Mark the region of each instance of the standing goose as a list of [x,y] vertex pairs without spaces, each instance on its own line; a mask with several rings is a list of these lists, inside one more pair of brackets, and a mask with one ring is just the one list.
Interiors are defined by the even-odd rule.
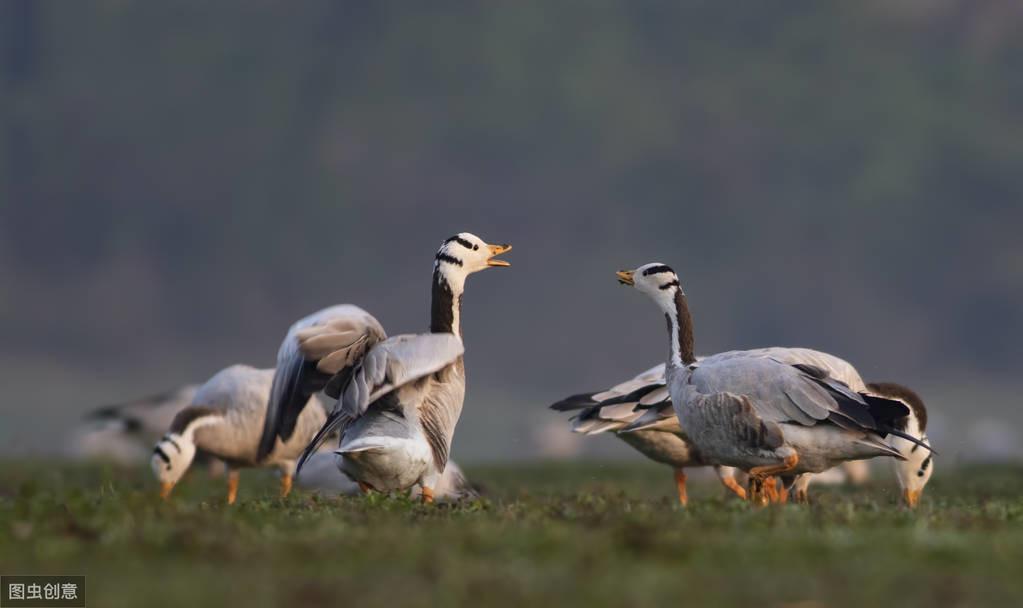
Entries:
[[881,441],[890,433],[916,442],[914,438],[893,428],[897,420],[908,415],[908,408],[900,402],[855,392],[816,365],[786,363],[771,356],[755,356],[743,351],[732,351],[697,361],[694,353],[693,324],[686,298],[675,271],[663,264],[651,263],[630,271],[618,271],[618,280],[643,292],[656,302],[668,321],[669,353],[665,375],[676,415],[690,442],[710,464],[734,466],[750,473],[749,499],[764,502],[764,480],[769,477],[821,472],[845,461],[885,456],[903,458],[899,452]]
[[[665,364],[659,364],[629,380],[600,393],[575,395],[550,406],[557,411],[582,410],[573,419],[572,431],[592,436],[609,430],[650,459],[673,467],[680,503],[687,504],[685,468],[705,465],[698,452],[690,446],[675,414],[665,379]],[[832,376],[858,391],[865,390],[865,385],[853,366],[841,358],[812,349],[773,347],[743,351],[745,356],[771,357],[789,364],[807,364],[826,369]],[[746,498],[746,492],[736,479],[734,468],[716,466],[715,471],[722,484],[741,498]],[[734,353],[722,353],[716,357],[730,357]],[[776,494],[774,499],[782,499],[784,494]]]
[[495,257],[512,249],[510,245],[490,245],[471,233],[461,233],[444,241],[435,257],[433,271],[430,333],[386,338],[378,321],[356,307],[332,307],[299,321],[288,332],[278,354],[278,365],[260,444],[259,456],[268,453],[276,438],[288,439],[308,395],[322,390],[339,400],[325,423],[307,447],[298,466],[333,432],[339,432],[339,468],[365,491],[404,491],[418,484],[425,502],[433,502],[434,490],[448,460],[451,441],[463,405],[465,382],[460,320],[462,298],[467,275],[490,268],[511,265]]
[[281,472],[281,497],[287,496],[290,491],[297,458],[327,417],[322,402],[306,408],[297,419],[293,436],[287,442],[278,442],[267,458],[257,460],[257,447],[274,373],[273,369],[257,369],[243,365],[234,365],[217,373],[196,392],[191,404],[180,411],[171,423],[169,431],[155,446],[150,464],[161,485],[161,497],[167,498],[176,484],[189,468],[198,449],[223,461],[228,465],[228,504],[234,504],[237,494],[240,467],[277,467]]

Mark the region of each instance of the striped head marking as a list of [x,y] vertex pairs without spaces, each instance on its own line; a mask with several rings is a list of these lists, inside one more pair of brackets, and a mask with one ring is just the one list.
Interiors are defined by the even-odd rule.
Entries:
[[190,433],[185,435],[171,432],[167,434],[158,442],[154,448],[150,464],[153,471],[161,485],[161,496],[166,499],[173,488],[188,469],[196,453],[196,447]]
[[508,262],[495,257],[512,249],[510,245],[493,245],[487,243],[475,235],[467,232],[462,232],[445,240],[442,244],[435,257],[435,270],[446,277],[459,279],[459,284],[469,274],[493,267],[504,267],[511,266]]
[[660,263],[649,263],[632,270],[625,270],[616,272],[619,283],[634,287],[657,301],[673,302],[676,293],[683,293],[677,274],[667,265]]

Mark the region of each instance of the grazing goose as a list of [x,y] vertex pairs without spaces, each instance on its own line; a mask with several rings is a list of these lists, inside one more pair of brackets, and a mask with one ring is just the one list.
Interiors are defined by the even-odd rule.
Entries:
[[339,400],[321,430],[311,441],[298,466],[333,432],[339,432],[340,469],[364,491],[405,491],[417,484],[421,489],[423,502],[432,502],[437,484],[448,460],[452,438],[463,405],[465,382],[460,322],[462,296],[467,275],[490,268],[511,265],[495,257],[512,249],[510,245],[490,245],[471,233],[461,233],[444,241],[436,254],[433,267],[430,333],[386,338],[381,326],[371,315],[353,306],[330,307],[294,324],[287,334],[278,353],[278,365],[260,444],[259,456],[267,453],[275,438],[290,439],[296,417],[302,412],[308,395],[322,390]]
[[[902,385],[890,382],[866,383],[866,390],[871,394],[902,402],[909,407],[909,415],[895,420],[895,426],[898,430],[911,436],[919,442],[914,442],[895,435],[889,436],[887,443],[902,455],[902,459],[893,460],[894,472],[900,486],[905,504],[911,508],[916,506],[923,491],[933,472],[933,458],[931,452],[920,447],[920,443],[931,445],[926,435],[927,411],[922,399],[912,390]],[[808,502],[808,487],[811,483],[821,483],[821,478],[829,472],[819,475],[800,475],[791,483],[790,494],[795,502]],[[839,483],[847,478],[854,483],[862,483],[869,473],[865,467],[856,465],[866,465],[866,461],[852,461],[842,464],[846,476],[838,479]]]
[[[305,462],[300,475],[295,476],[295,485],[305,490],[325,494],[355,495],[360,493],[359,485],[338,471],[341,467],[337,461],[341,456],[332,453],[316,452]],[[462,470],[453,460],[449,460],[434,492],[436,500],[459,500],[476,498],[479,494]],[[416,497],[420,488],[413,488],[411,496]]]
[[163,393],[132,401],[101,407],[87,414],[80,425],[73,431],[69,444],[69,455],[76,459],[103,460],[126,466],[132,466],[144,462],[151,452],[153,444],[166,430],[177,413],[190,404],[198,386],[189,385]]
[[907,440],[901,437],[895,436],[889,438],[889,444],[901,453],[905,460],[895,462],[895,473],[901,488],[905,504],[912,508],[918,504],[920,497],[934,470],[933,458],[931,452],[920,448],[919,442],[930,444],[926,434],[927,418],[927,410],[921,397],[914,391],[903,385],[891,382],[872,382],[867,385],[868,390],[877,395],[902,402],[909,407],[910,412],[907,416],[896,420],[896,428],[918,440],[917,442]]
[[198,389],[191,404],[176,415],[167,434],[159,441],[153,451],[151,466],[161,485],[161,497],[167,498],[175,485],[189,468],[198,449],[223,461],[228,465],[228,504],[236,501],[240,467],[277,467],[281,472],[281,497],[287,496],[290,491],[297,458],[326,419],[325,408],[322,403],[306,408],[296,422],[295,432],[288,441],[276,443],[268,458],[256,460],[257,448],[274,373],[274,369],[257,369],[243,365],[234,365],[219,372]]
[[666,367],[667,382],[676,415],[690,442],[710,464],[738,467],[750,474],[749,499],[764,502],[764,481],[769,477],[821,472],[845,461],[885,456],[902,458],[900,453],[882,441],[889,433],[918,441],[894,428],[897,420],[907,415],[909,408],[900,402],[856,392],[817,365],[787,363],[772,356],[756,356],[743,351],[733,351],[697,360],[694,353],[693,324],[685,294],[673,269],[663,264],[655,263],[616,273],[620,283],[635,287],[655,301],[667,318],[669,338],[669,355]]
[[[687,504],[685,468],[705,465],[697,451],[691,448],[675,414],[665,381],[665,364],[660,364],[641,373],[632,379],[599,393],[575,395],[550,406],[557,411],[583,410],[573,418],[572,432],[594,435],[610,431],[650,459],[673,467],[680,503]],[[810,364],[825,369],[834,377],[857,390],[864,390],[865,385],[854,367],[846,361],[827,353],[804,348],[788,348],[774,347],[743,351],[745,356],[771,357],[789,364]],[[747,493],[737,480],[734,468],[716,466],[715,471],[724,486],[743,499]],[[733,353],[723,353],[717,357],[730,357]],[[778,493],[773,497],[780,500],[785,495]]]

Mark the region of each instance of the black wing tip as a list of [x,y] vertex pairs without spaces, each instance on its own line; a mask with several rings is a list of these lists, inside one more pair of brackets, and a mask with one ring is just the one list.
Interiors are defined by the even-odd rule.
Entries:
[[555,403],[549,406],[549,409],[556,411],[571,411],[588,408],[599,404],[593,398],[594,393],[582,393],[570,396]]

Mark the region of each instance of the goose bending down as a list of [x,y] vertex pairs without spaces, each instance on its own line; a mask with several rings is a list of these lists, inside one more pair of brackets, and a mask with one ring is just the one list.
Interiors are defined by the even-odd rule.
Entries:
[[[686,505],[687,501],[685,468],[706,465],[699,452],[689,444],[675,414],[665,379],[665,364],[659,364],[620,384],[600,393],[575,395],[550,406],[557,411],[581,410],[573,419],[572,432],[593,435],[610,431],[650,459],[673,467],[680,504]],[[857,371],[850,363],[836,356],[810,349],[773,347],[741,352],[746,356],[769,357],[791,364],[809,364],[825,369],[834,377],[857,390],[865,390],[865,386]],[[724,486],[741,498],[747,496],[732,467],[715,466],[715,471]],[[723,353],[717,357],[731,357],[735,353]],[[782,499],[785,494],[777,493],[774,499]]]
[[[902,458],[893,461],[894,473],[899,484],[904,502],[911,509],[917,505],[924,489],[934,471],[933,458],[931,452],[920,447],[920,443],[930,444],[926,434],[927,416],[926,406],[918,394],[904,385],[891,382],[871,382],[865,386],[871,394],[902,402],[909,408],[909,414],[895,420],[894,425],[898,430],[915,438],[916,442],[894,435],[889,437],[887,443],[901,454]],[[809,484],[817,479],[812,475],[804,475],[797,478],[791,489],[794,500],[806,502]]]
[[845,461],[885,456],[902,458],[901,454],[882,440],[890,434],[918,441],[895,428],[896,421],[908,415],[908,408],[903,403],[854,391],[817,365],[787,363],[772,356],[756,356],[744,351],[733,351],[697,360],[694,353],[693,324],[685,294],[673,269],[663,264],[655,263],[616,273],[621,284],[633,286],[653,299],[666,317],[669,337],[669,355],[666,366],[666,379],[676,415],[690,442],[709,464],[732,466],[750,473],[749,498],[763,503],[765,478],[821,472]]
[[257,448],[274,373],[274,369],[257,369],[243,365],[234,365],[219,372],[197,390],[191,404],[179,412],[171,423],[169,431],[155,446],[150,464],[161,485],[161,497],[166,498],[190,466],[198,449],[223,461],[228,465],[228,504],[236,501],[240,467],[277,467],[281,473],[281,497],[287,496],[290,491],[298,457],[326,419],[325,406],[314,398],[315,405],[305,408],[296,421],[294,432],[288,441],[276,443],[267,458],[257,459]]
[[88,413],[72,434],[69,443],[70,456],[78,459],[103,460],[127,466],[136,466],[149,456],[153,445],[167,429],[176,414],[191,403],[198,385],[188,385],[173,390],[139,399],[99,408]]
[[[295,485],[305,490],[326,494],[357,495],[360,491],[359,486],[339,471],[342,465],[336,461],[344,457],[332,453],[316,452],[305,462],[300,475],[295,476]],[[449,460],[434,492],[436,500],[458,500],[476,498],[478,493],[463,471],[453,460]],[[417,488],[413,488],[412,496],[416,496]]]
[[309,395],[323,390],[338,402],[306,450],[298,466],[333,432],[339,432],[340,469],[364,491],[404,491],[419,485],[424,502],[432,502],[438,481],[447,463],[454,431],[463,405],[465,382],[460,322],[462,296],[467,275],[490,268],[511,265],[495,257],[511,249],[510,245],[490,245],[471,233],[461,233],[444,241],[436,254],[433,267],[430,333],[387,337],[374,317],[354,306],[334,306],[304,318],[291,327],[278,352],[278,364],[258,455],[264,456],[277,438],[288,440],[292,435],[295,421],[304,408]]

